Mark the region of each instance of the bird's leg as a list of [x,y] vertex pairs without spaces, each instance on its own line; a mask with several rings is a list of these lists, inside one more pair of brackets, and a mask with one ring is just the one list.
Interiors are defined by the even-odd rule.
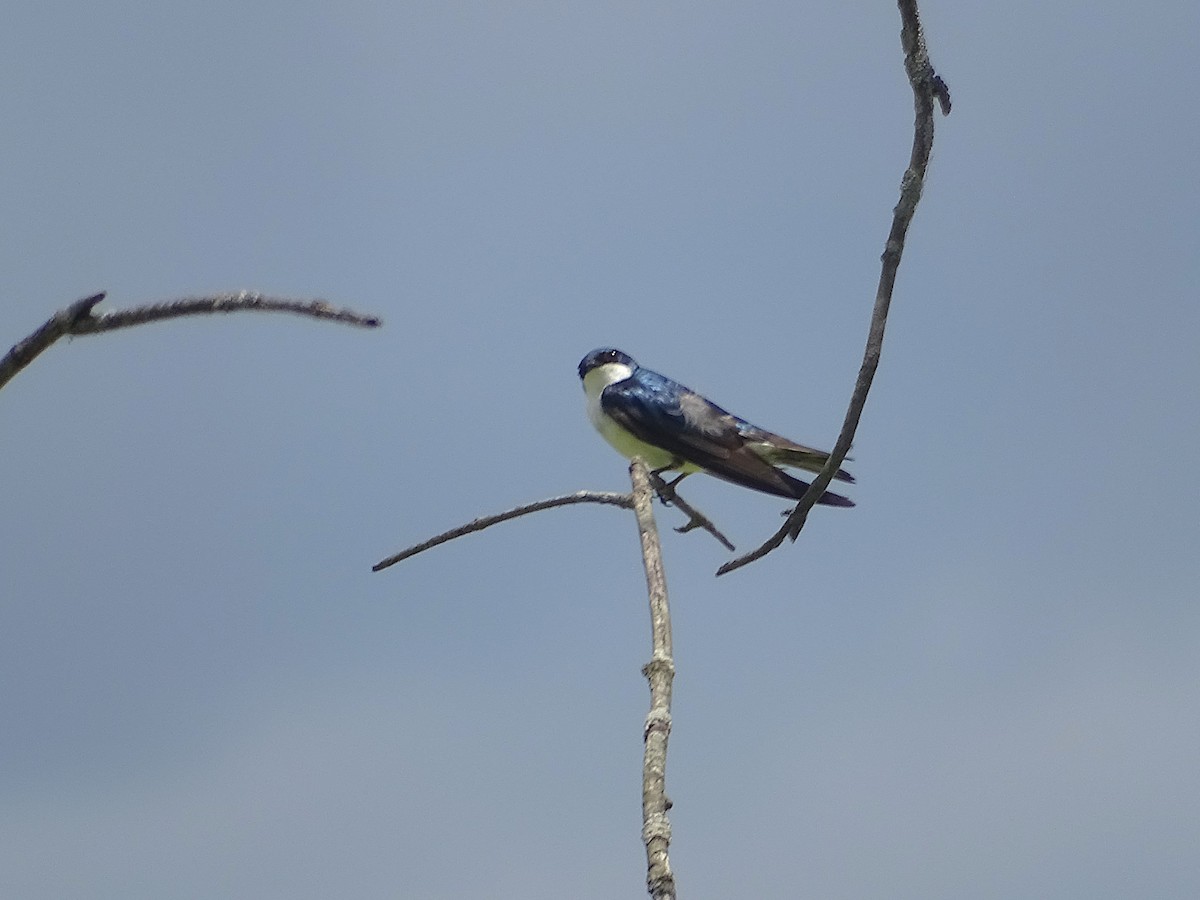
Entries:
[[655,487],[661,501],[666,505],[670,505],[671,501],[677,499],[675,488],[689,473],[681,473],[669,483],[662,479],[661,473],[677,468],[678,464],[667,466],[661,467],[650,472],[651,480]]
[[[653,469],[649,472],[653,476],[660,476],[664,472],[680,469],[684,464],[684,460],[677,457],[671,460],[668,464]],[[680,478],[685,477],[681,474]]]

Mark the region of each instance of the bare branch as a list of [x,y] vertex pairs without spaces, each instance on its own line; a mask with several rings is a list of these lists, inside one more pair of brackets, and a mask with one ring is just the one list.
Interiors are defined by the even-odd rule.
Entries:
[[671,727],[671,701],[674,667],[669,605],[659,539],[652,508],[651,482],[645,462],[635,458],[630,466],[633,506],[637,520],[646,577],[652,626],[652,659],[642,670],[648,680],[651,694],[651,704],[644,728],[643,796],[643,836],[647,857],[647,889],[653,900],[673,900],[676,896],[674,877],[669,860],[671,829],[667,811],[671,805],[665,794],[665,771],[668,740]]
[[14,345],[0,362],[0,389],[46,349],[62,336],[70,333],[78,319],[91,316],[91,309],[105,298],[105,294],[102,292],[73,303],[65,309],[54,314],[48,321],[26,338]]
[[617,506],[627,510],[633,508],[632,495],[610,492],[579,491],[575,493],[541,500],[489,516],[481,517],[412,546],[375,564],[371,569],[377,572],[434,547],[462,536],[483,530],[493,525],[542,510],[582,503],[594,503]]
[[849,451],[879,362],[888,312],[907,231],[920,199],[934,137],[933,101],[937,99],[944,115],[950,112],[950,94],[945,82],[935,72],[929,60],[915,0],[898,0],[902,23],[901,40],[905,55],[905,66],[914,95],[915,116],[913,145],[909,163],[902,180],[900,196],[882,257],[882,268],[864,356],[840,434],[826,464],[777,533],[756,549],[721,566],[716,575],[725,574],[759,559],[782,544],[785,537],[795,540],[805,523],[809,512],[827,488]]
[[731,552],[735,552],[736,548],[708,517],[680,497],[675,486],[680,478],[669,484],[652,471],[650,477],[651,483],[664,505],[674,505],[690,519],[687,523],[674,529],[677,533],[684,534],[698,528],[706,531]]
[[284,312],[365,327],[378,327],[381,323],[380,318],[334,307],[322,300],[295,300],[267,296],[253,292],[243,291],[212,296],[189,298],[94,315],[93,308],[106,297],[102,292],[76,302],[52,316],[46,323],[11,349],[0,362],[0,388],[63,335],[86,335],[184,316],[243,311]]
[[665,771],[667,744],[671,724],[670,707],[674,668],[669,609],[658,533],[653,514],[654,489],[651,475],[642,460],[634,460],[630,467],[633,490],[631,494],[583,491],[537,501],[493,515],[479,518],[408,548],[375,564],[372,571],[379,571],[441,544],[515,518],[547,509],[583,503],[596,503],[634,510],[637,521],[647,582],[652,628],[652,659],[643,668],[651,693],[651,705],[644,726],[643,802],[643,837],[647,854],[647,885],[651,896],[657,900],[675,900],[675,886],[669,860],[670,825],[667,813],[670,803],[665,794]]
[[268,296],[256,292],[243,291],[211,296],[182,298],[177,300],[112,312],[80,321],[72,334],[90,334],[162,320],[186,316],[245,311],[282,312],[370,328],[377,327],[383,323],[379,317],[361,314],[349,309],[338,309],[322,299],[298,300]]

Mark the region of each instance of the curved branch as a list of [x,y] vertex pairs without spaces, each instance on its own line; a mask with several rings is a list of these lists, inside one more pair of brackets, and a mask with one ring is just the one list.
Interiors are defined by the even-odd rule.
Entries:
[[849,451],[879,362],[888,312],[908,228],[920,200],[934,137],[933,100],[937,100],[944,115],[950,112],[950,95],[946,84],[935,72],[929,60],[915,0],[898,0],[902,23],[901,40],[905,55],[905,66],[914,96],[915,115],[913,144],[909,164],[902,179],[900,196],[882,257],[881,273],[863,359],[840,434],[826,464],[780,529],[758,548],[721,566],[715,574],[722,575],[755,561],[780,546],[786,537],[795,540],[804,525],[810,510],[827,488]]
[[181,298],[177,300],[116,311],[79,321],[72,334],[90,334],[143,324],[177,317],[243,311],[282,312],[369,328],[378,327],[383,321],[377,316],[361,314],[345,308],[340,309],[321,299],[299,300],[269,296],[256,292],[243,291],[209,296]]
[[643,796],[643,825],[642,834],[647,856],[647,889],[653,900],[673,900],[676,896],[674,877],[669,860],[671,829],[667,814],[670,804],[665,793],[665,770],[668,740],[671,727],[671,702],[674,668],[669,606],[657,527],[653,516],[650,474],[643,460],[635,459],[630,466],[633,506],[637,520],[647,584],[652,628],[652,659],[642,670],[649,683],[652,703],[644,725]]
[[375,564],[371,569],[376,572],[451,540],[485,529],[491,526],[517,517],[547,509],[582,503],[594,503],[617,506],[626,509],[634,508],[631,495],[607,492],[579,491],[572,494],[541,500],[492,515],[478,518],[466,524],[447,531],[406,549]]
[[348,309],[338,309],[323,300],[295,300],[267,296],[254,292],[243,291],[204,297],[195,297],[93,315],[93,308],[107,296],[102,292],[75,302],[57,313],[31,335],[14,345],[0,362],[0,389],[62,336],[93,334],[183,316],[244,311],[284,312],[365,327],[377,327],[382,323],[379,317],[360,314]]

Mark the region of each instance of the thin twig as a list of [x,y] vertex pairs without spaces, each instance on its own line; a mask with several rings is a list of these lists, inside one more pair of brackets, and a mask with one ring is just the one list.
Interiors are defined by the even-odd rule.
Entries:
[[191,297],[124,310],[115,311],[81,321],[72,333],[89,334],[142,324],[149,322],[185,316],[246,311],[283,312],[339,322],[362,327],[377,327],[383,323],[378,316],[361,314],[345,308],[340,309],[321,299],[299,300],[269,296],[256,292],[243,291],[209,296]]
[[508,520],[546,509],[582,503],[594,503],[617,506],[626,509],[633,508],[632,495],[612,492],[597,492],[584,490],[569,494],[537,501],[496,514],[478,518],[461,526],[456,527],[406,549],[375,564],[371,569],[376,572],[451,540],[479,531]]
[[671,701],[674,666],[669,606],[658,533],[653,514],[651,485],[646,465],[639,459],[634,459],[630,466],[633,506],[637,520],[646,577],[652,626],[652,657],[642,670],[649,683],[651,703],[644,727],[643,800],[643,825],[642,834],[647,856],[647,889],[653,900],[673,900],[676,896],[674,877],[669,858],[671,828],[667,812],[670,806],[665,791],[665,772],[668,740],[671,727]]
[[378,327],[381,323],[380,318],[334,307],[322,300],[295,300],[267,296],[254,292],[243,291],[203,297],[195,297],[93,315],[93,308],[106,297],[102,292],[75,302],[57,313],[31,335],[14,345],[0,362],[0,388],[60,338],[66,335],[88,335],[183,316],[244,311],[284,312],[365,327]]
[[675,486],[679,479],[672,483],[668,483],[652,471],[650,477],[651,483],[664,505],[673,505],[690,518],[688,522],[674,529],[677,533],[684,534],[698,528],[708,532],[730,552],[735,552],[736,548],[708,517],[680,497]]
[[850,449],[879,362],[888,312],[908,228],[920,199],[934,137],[933,100],[937,99],[944,115],[950,112],[950,95],[946,84],[935,72],[929,60],[915,0],[898,0],[902,23],[901,40],[905,55],[905,66],[914,95],[915,116],[913,145],[909,165],[902,179],[900,196],[882,257],[882,267],[863,360],[840,434],[827,462],[781,528],[760,547],[721,566],[715,574],[722,575],[755,561],[780,546],[786,537],[795,540],[804,525],[809,512],[828,486]]

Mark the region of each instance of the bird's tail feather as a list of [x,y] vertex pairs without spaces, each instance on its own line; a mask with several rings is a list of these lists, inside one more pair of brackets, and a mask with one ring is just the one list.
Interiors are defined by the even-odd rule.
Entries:
[[[856,505],[852,500],[842,495],[827,490],[818,500],[816,504],[848,508]],[[783,472],[779,472],[782,478],[792,490],[795,499],[800,499],[809,488],[810,483],[793,477]]]
[[[799,500],[809,488],[810,483],[794,477],[780,469],[774,467],[765,470],[771,474],[771,478],[751,477],[744,473],[727,469],[721,470],[711,468],[707,469],[708,473],[724,480],[773,495],[789,499]],[[816,503],[820,505],[843,507],[855,507],[855,502],[844,496],[827,490]]]
[[[812,450],[807,448],[796,449],[788,448],[774,448],[772,455],[774,463],[790,466],[812,472],[820,472],[829,458],[829,454],[821,451]],[[855,479],[850,473],[843,469],[839,469],[833,479],[848,483],[854,483]]]

